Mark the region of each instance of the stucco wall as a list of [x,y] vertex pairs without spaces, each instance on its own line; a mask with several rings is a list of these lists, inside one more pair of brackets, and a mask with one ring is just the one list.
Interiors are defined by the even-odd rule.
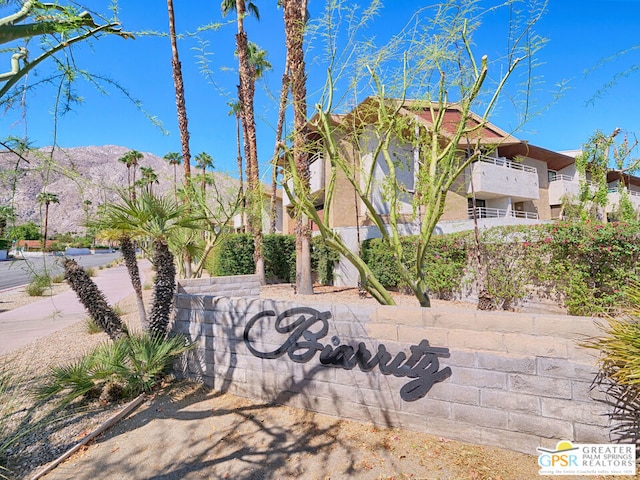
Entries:
[[[594,401],[590,385],[595,371],[593,354],[578,345],[579,340],[598,333],[591,318],[481,312],[458,309],[430,309],[399,307],[377,307],[312,303],[292,303],[259,299],[180,294],[176,298],[176,310],[173,331],[188,335],[198,346],[179,367],[183,374],[203,381],[211,387],[254,399],[282,403],[344,418],[421,431],[454,439],[505,448],[533,454],[539,446],[554,448],[559,440],[589,443],[608,443],[607,419],[603,404]],[[249,347],[263,353],[277,351],[292,334],[274,331],[275,315],[300,306],[310,307],[326,317],[327,335],[298,335],[298,341],[319,342],[321,346],[356,345],[361,341],[373,353],[383,344],[393,359],[399,351],[409,355],[424,338],[433,347],[450,349],[448,358],[439,358],[438,372],[450,367],[452,376],[432,386],[425,396],[414,401],[404,401],[399,392],[412,378],[382,374],[379,366],[367,371],[322,365],[317,351],[307,363],[296,363],[288,355],[305,353],[304,348],[290,350],[277,358],[260,358],[252,353]],[[298,312],[280,325],[311,315]],[[244,340],[245,328],[253,317],[255,323]],[[318,321],[307,332],[317,332],[323,323]]]

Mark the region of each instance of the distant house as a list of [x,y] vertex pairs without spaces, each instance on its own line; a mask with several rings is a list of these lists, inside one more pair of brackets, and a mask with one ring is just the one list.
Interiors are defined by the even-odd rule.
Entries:
[[[16,249],[24,251],[40,251],[42,248],[42,240],[18,240],[16,244]],[[46,240],[46,248],[48,249],[56,240]]]
[[[580,186],[576,172],[574,155],[549,150],[518,139],[493,124],[489,123],[476,131],[471,143],[479,145],[483,153],[457,179],[447,192],[444,211],[436,228],[437,233],[449,233],[473,228],[475,218],[480,227],[550,222],[560,216],[563,196],[576,194]],[[314,200],[319,216],[333,229],[338,232],[351,248],[356,249],[358,240],[379,237],[380,233],[367,217],[364,203],[357,197],[353,187],[345,176],[338,173],[329,218],[324,218],[326,181],[331,172],[321,138],[317,132],[311,131],[309,141],[312,151],[309,155],[310,169],[310,194]],[[372,172],[379,184],[388,174],[386,163],[374,157],[374,142],[370,141],[367,115],[353,114],[373,99],[368,98],[346,115],[337,115],[331,118],[335,125],[358,118],[356,146],[342,150],[350,152],[349,163]],[[414,181],[419,170],[419,154],[409,142],[398,141],[393,144],[393,154],[403,166],[397,173],[405,187],[400,206],[404,219],[401,230],[407,234],[415,233],[419,227],[419,220],[413,212]],[[405,101],[399,113],[407,116],[417,124],[431,128],[431,106],[411,101]],[[450,135],[462,119],[461,110],[455,105],[447,106],[441,130],[443,136]],[[356,270],[345,261],[340,261],[337,284],[355,286],[358,280]],[[386,215],[389,211],[380,189],[373,188],[370,199],[379,214]],[[291,200],[285,195],[283,202],[285,210],[283,230],[288,233],[293,232],[293,211]],[[480,125],[480,118],[472,114],[465,120],[467,125]],[[466,140],[457,147],[461,155],[465,155],[468,145]],[[640,206],[640,180],[636,184],[626,181],[627,185],[637,186],[637,200]]]

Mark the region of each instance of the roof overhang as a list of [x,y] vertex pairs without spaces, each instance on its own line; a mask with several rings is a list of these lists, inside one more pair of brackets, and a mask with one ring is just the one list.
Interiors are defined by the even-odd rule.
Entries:
[[546,162],[549,169],[558,171],[576,162],[575,159],[571,156],[536,146],[524,141],[516,144],[506,145],[499,147],[499,153],[510,158],[517,156],[523,156],[532,158]]

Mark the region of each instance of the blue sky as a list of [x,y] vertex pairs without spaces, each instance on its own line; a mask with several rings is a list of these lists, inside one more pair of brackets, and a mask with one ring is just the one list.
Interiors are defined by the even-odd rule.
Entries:
[[[550,41],[538,55],[541,66],[535,71],[539,81],[532,95],[536,105],[547,107],[514,135],[551,150],[577,149],[597,128],[609,133],[617,126],[624,131],[640,133],[640,96],[638,92],[640,72],[621,78],[604,94],[597,96],[598,91],[617,75],[640,63],[640,48],[595,68],[603,60],[640,43],[637,30],[640,13],[640,0],[550,0],[548,10],[536,30]],[[106,96],[82,80],[77,85],[77,92],[85,101],[58,120],[57,143],[63,147],[114,144],[162,156],[169,151],[180,151],[171,66],[170,44],[167,37],[139,34],[136,39],[104,38],[77,48],[75,55],[77,64],[88,71],[114,79],[142,104],[143,108],[162,122],[169,135],[153,125],[117,88],[108,87]],[[179,45],[184,76],[192,155],[205,151],[213,156],[218,170],[235,173],[235,121],[228,114],[227,102],[235,97],[236,74],[233,54],[235,27],[232,18],[222,19],[217,0],[174,0],[178,32],[193,32],[201,25],[213,22],[224,22],[218,30],[180,40]],[[261,164],[266,164],[272,153],[277,102],[283,65],[284,41],[282,13],[273,2],[257,1],[262,20],[247,19],[248,37],[267,50],[273,68],[257,91],[256,104]],[[19,108],[4,112],[0,120],[2,135],[27,136],[37,146],[51,145],[55,123],[51,114],[55,90],[52,86],[29,92],[25,111]],[[119,0],[119,17],[126,30],[137,32],[167,32],[166,0]],[[412,0],[387,0],[383,11],[371,31],[381,40],[403,26],[417,7],[431,5],[436,2]],[[495,55],[505,47],[505,16],[496,14],[487,16],[475,40],[476,52]],[[323,83],[326,67],[317,57],[317,49],[309,55],[309,93],[313,96]],[[510,131],[516,120],[506,100],[493,118],[493,123]],[[211,76],[204,75],[198,63],[203,40],[207,41],[206,48]],[[108,13],[108,0],[85,0],[84,4],[93,10]],[[311,17],[318,18],[324,7],[324,1],[309,0]],[[563,96],[550,104],[559,82],[568,82]],[[49,66],[45,66],[29,79],[34,81],[45,76]],[[0,55],[0,64],[9,65],[9,53]],[[484,4],[494,5],[500,2],[487,0]]]

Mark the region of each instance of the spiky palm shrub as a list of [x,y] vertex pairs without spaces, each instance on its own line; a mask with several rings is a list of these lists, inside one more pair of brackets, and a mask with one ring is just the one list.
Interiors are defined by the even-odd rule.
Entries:
[[152,262],[157,272],[154,288],[153,304],[149,316],[149,327],[154,337],[161,338],[165,336],[173,301],[176,271],[173,256],[169,249],[169,239],[185,228],[194,228],[195,224],[193,219],[188,215],[185,206],[178,204],[173,198],[157,196],[150,192],[143,192],[134,200],[121,193],[121,201],[117,204],[108,204],[96,225],[106,229],[116,230],[131,239],[152,239],[154,252]]
[[184,337],[158,338],[144,334],[119,339],[111,343],[104,343],[79,360],[69,365],[53,367],[48,375],[46,383],[39,387],[36,393],[39,399],[46,400],[57,396],[59,402],[63,405],[88,394],[97,394],[115,387],[122,398],[129,398],[144,392],[151,392],[160,381],[169,373],[174,360],[180,355],[190,349],[192,345],[187,343]]
[[143,330],[147,330],[149,326],[142,294],[142,286],[136,256],[134,245],[130,237],[126,235],[122,235],[119,239],[120,249],[131,280],[132,286],[135,292],[140,322]]
[[65,278],[71,287],[76,293],[80,301],[94,320],[108,335],[113,341],[127,335],[126,329],[119,316],[108,304],[105,297],[82,267],[81,267],[72,259],[67,258],[63,263],[65,271]]
[[611,435],[616,441],[635,444],[637,452],[640,456],[640,285],[635,284],[627,291],[631,306],[623,317],[611,318],[599,324],[605,335],[585,343],[587,347],[600,350],[599,371],[594,381],[594,386],[606,393],[605,402],[611,406],[610,419],[612,424]]
[[149,321],[149,330],[155,338],[163,338],[166,334],[175,292],[175,280],[176,270],[174,262],[174,258],[165,240],[159,238],[155,240],[153,244],[154,250],[153,262],[156,269],[156,278],[153,293],[153,303],[150,314]]

